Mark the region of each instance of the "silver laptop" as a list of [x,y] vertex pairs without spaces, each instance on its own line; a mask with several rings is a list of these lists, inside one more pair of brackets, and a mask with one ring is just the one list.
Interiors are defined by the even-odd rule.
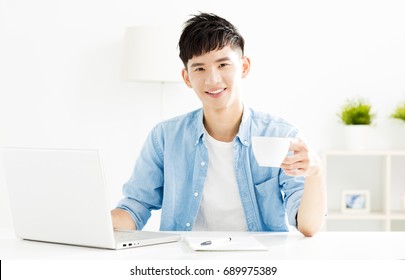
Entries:
[[97,150],[41,149],[13,148],[11,149],[0,149],[0,154],[9,195],[11,208],[16,236],[22,239],[102,248],[117,249],[128,248],[179,241],[181,236],[175,233],[162,232],[130,231],[114,231],[106,196],[106,189],[100,156]]

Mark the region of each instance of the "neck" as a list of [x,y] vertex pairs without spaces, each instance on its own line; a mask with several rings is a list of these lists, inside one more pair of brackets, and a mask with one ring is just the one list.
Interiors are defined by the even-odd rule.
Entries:
[[205,128],[211,137],[219,141],[226,142],[230,142],[234,139],[238,132],[243,112],[243,108],[242,104],[235,109],[211,110],[204,110],[204,124]]

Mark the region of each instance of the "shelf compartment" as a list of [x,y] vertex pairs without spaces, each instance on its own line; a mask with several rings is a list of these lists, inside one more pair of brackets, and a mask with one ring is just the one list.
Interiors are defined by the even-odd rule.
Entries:
[[[405,195],[405,150],[327,150],[322,153],[323,157],[323,162],[325,170],[327,191],[328,215],[325,220],[325,230],[330,231],[405,231],[405,210],[400,199]],[[370,195],[369,211],[365,213],[342,213],[342,192],[347,191],[367,190]]]
[[390,230],[393,231],[405,231],[405,219],[398,220],[394,219],[392,220],[391,221]]
[[401,200],[404,195],[405,197],[405,156],[391,156],[391,178],[390,201],[390,211],[395,212],[404,211],[401,213],[405,214],[403,207],[401,204]]
[[386,185],[386,158],[380,155],[371,154],[366,156],[362,156],[355,154],[349,154],[349,156],[342,156],[339,154],[336,156],[329,156],[326,163],[327,165],[326,171],[327,183],[327,193],[328,207],[329,211],[340,211],[342,202],[342,192],[348,190],[367,190],[370,194],[370,210],[373,212],[383,212],[386,208],[386,195],[385,191]]
[[380,212],[372,212],[365,214],[346,214],[338,212],[329,212],[326,218],[328,220],[382,220],[386,219],[386,215]]
[[387,228],[387,222],[382,219],[364,219],[358,220],[352,219],[348,220],[339,219],[337,220],[326,220],[325,227],[326,231],[385,231]]

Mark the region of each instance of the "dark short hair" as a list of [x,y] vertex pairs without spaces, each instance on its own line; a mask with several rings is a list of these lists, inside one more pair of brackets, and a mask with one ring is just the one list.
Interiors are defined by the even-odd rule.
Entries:
[[240,49],[242,56],[244,52],[244,39],[233,24],[223,18],[211,13],[201,13],[194,16],[187,21],[186,21],[181,35],[179,41],[179,49],[180,51],[179,56],[186,68],[187,68],[187,63],[192,57],[204,54],[214,50],[219,50],[229,45],[235,50]]

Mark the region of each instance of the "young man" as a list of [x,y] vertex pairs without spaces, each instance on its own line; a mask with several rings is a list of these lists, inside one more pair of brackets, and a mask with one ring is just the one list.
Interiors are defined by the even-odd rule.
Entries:
[[[202,103],[202,109],[162,122],[152,129],[143,147],[130,179],[123,187],[124,197],[112,212],[114,228],[141,230],[150,216],[151,210],[162,209],[160,230],[177,231],[201,230],[278,231],[288,231],[290,225],[295,227],[306,236],[312,236],[320,229],[325,211],[325,192],[319,159],[300,138],[298,130],[283,119],[244,107],[241,95],[241,81],[248,75],[250,68],[250,59],[244,55],[244,40],[235,27],[228,21],[213,14],[202,13],[193,17],[187,21],[179,41],[180,57],[185,67],[182,71],[183,78],[188,87],[193,89]],[[287,156],[280,168],[260,167],[253,154],[251,143],[252,136],[273,136],[293,138],[290,145],[291,156]]]

